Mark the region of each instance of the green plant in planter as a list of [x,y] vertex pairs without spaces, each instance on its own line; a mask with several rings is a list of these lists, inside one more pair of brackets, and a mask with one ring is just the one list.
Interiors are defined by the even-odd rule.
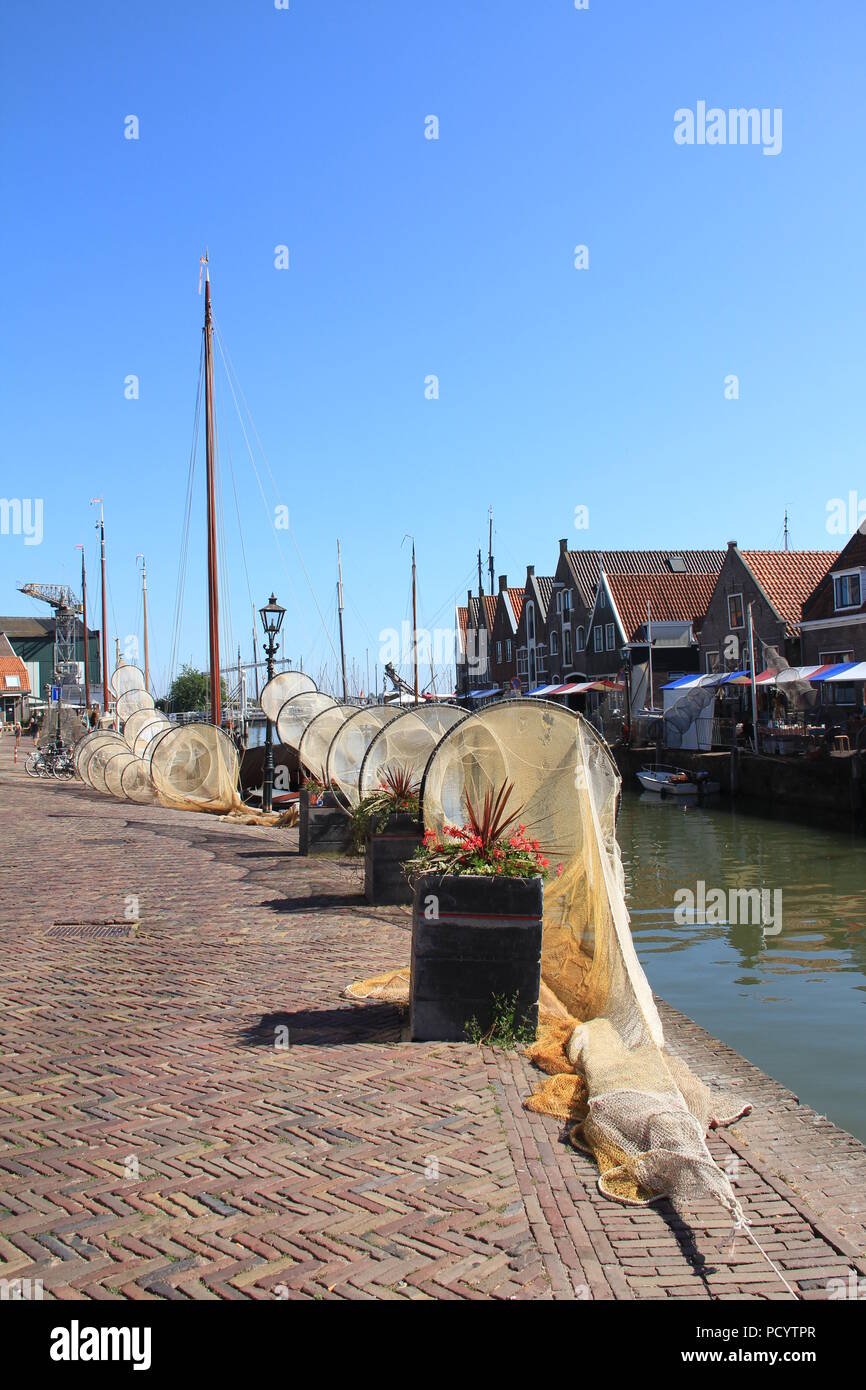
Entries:
[[378,788],[360,801],[351,813],[352,837],[353,848],[358,851],[363,848],[373,820],[375,817],[377,833],[382,833],[390,818],[395,815],[407,815],[416,818],[420,815],[419,796],[419,783],[413,780],[411,770],[402,764],[385,769]]
[[[489,789],[480,808],[476,807],[467,794],[465,801],[467,820],[462,827],[446,825],[442,837],[434,830],[426,830],[420,849],[405,866],[412,877],[425,873],[502,876],[527,878],[537,876],[545,877],[549,869],[549,861],[542,853],[538,840],[528,837],[524,823],[517,823],[522,807],[508,815],[507,810],[514,783],[502,783],[497,790]],[[557,869],[557,876],[563,871],[561,864]]]
[[525,1013],[518,1017],[519,997],[516,993],[509,999],[503,994],[494,994],[492,998],[493,1004],[493,1022],[487,1030],[483,1032],[474,1015],[464,1026],[465,1035],[467,1040],[477,1045],[486,1044],[510,1051],[524,1048],[535,1041],[535,1032]]

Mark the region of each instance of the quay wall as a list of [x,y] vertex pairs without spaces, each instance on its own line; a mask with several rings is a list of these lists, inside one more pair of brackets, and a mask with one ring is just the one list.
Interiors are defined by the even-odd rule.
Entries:
[[[721,786],[721,794],[775,814],[790,813],[797,820],[808,814],[811,818],[831,819],[866,831],[866,759],[857,754],[816,759],[761,755],[741,750],[715,752],[663,749],[658,757],[660,762],[695,770],[703,770]],[[656,760],[656,747],[617,746],[611,749],[626,786],[637,789],[636,772]]]

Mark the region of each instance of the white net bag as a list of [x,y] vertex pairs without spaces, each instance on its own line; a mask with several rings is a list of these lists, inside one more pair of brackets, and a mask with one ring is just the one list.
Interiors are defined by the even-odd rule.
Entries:
[[290,699],[297,694],[313,692],[317,689],[315,682],[305,673],[298,671],[287,671],[278,674],[270,681],[265,684],[260,697],[260,704],[265,716],[275,722],[282,706]]
[[399,767],[408,771],[413,782],[420,784],[428,760],[435,746],[447,730],[465,718],[466,712],[456,706],[444,704],[430,704],[407,709],[382,726],[374,736],[363,757],[359,775],[359,793],[362,800],[379,788],[386,771]]
[[280,708],[276,721],[277,734],[281,743],[297,752],[304,731],[313,718],[324,710],[336,707],[338,702],[331,696],[319,691],[301,693],[289,698]]
[[310,776],[323,783],[325,779],[328,750],[337,731],[347,719],[356,711],[357,707],[345,704],[337,704],[323,710],[312,718],[301,734],[298,747],[298,755],[301,766]]
[[193,723],[172,728],[157,738],[150,761],[150,774],[160,802],[170,808],[226,813],[241,805],[238,790],[238,752],[232,740],[221,730],[210,724]]
[[383,726],[399,716],[401,708],[382,705],[371,705],[360,708],[343,723],[334,736],[328,751],[325,781],[344,809],[356,807],[360,802],[359,783],[360,768],[365,754],[372,740]]

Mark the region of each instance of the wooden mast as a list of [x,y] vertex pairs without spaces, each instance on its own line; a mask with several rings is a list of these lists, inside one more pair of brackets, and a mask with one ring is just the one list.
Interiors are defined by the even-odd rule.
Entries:
[[342,675],[343,695],[344,703],[348,703],[346,665],[343,625],[343,593],[341,559],[340,542],[338,537],[337,544],[338,574],[337,594]]
[[80,545],[82,556],[82,572],[81,579],[84,637],[84,664],[85,686],[85,705],[89,714],[90,706],[90,686],[88,640],[85,560],[85,550],[84,545]]
[[417,620],[417,597],[416,574],[415,545],[413,537],[412,548],[412,592],[413,614],[413,652],[414,674],[414,699],[416,706],[419,702],[418,655]]
[[215,427],[213,389],[213,335],[209,275],[206,257],[204,334],[205,360],[206,475],[207,511],[208,601],[210,688],[210,708],[211,722],[218,727],[221,723],[221,702],[219,648],[219,612],[217,566],[217,548],[215,502]]
[[104,517],[103,500],[101,497],[93,500],[100,502],[100,519],[99,523],[101,552],[102,623],[102,667],[103,689],[103,713],[108,714],[109,687],[108,680],[107,620],[106,562],[105,551]]

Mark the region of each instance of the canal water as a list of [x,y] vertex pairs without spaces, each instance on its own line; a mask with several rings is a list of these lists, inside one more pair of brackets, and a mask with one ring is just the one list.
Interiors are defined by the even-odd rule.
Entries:
[[[637,951],[654,992],[795,1092],[804,1101],[866,1143],[866,840],[849,832],[770,819],[733,809],[727,800],[706,806],[686,805],[625,789],[617,830],[624,863],[629,908]],[[731,889],[769,889],[763,928],[760,915],[729,895]],[[773,892],[779,889],[780,920],[773,922]],[[721,895],[710,898],[711,890],[723,890],[726,910],[721,908]],[[701,882],[709,909],[701,913]],[[677,890],[690,890],[693,901]]]

